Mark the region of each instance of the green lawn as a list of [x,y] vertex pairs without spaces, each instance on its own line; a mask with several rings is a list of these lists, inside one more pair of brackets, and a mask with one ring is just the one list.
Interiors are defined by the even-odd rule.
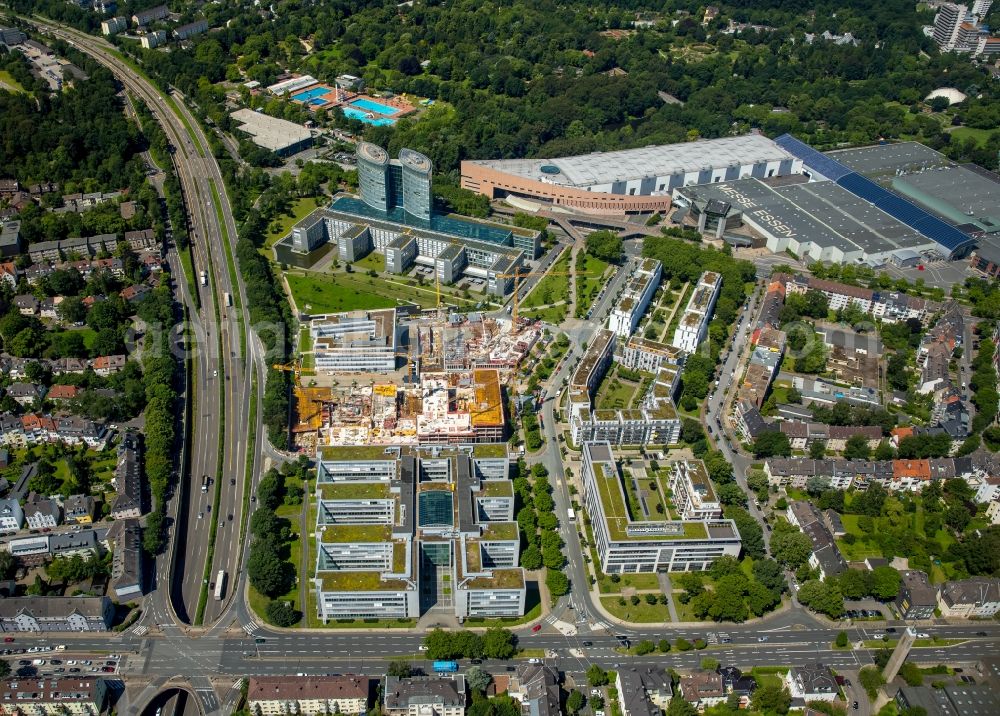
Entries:
[[637,590],[658,590],[659,586],[658,579],[655,574],[626,574],[620,576],[619,582],[615,583],[609,575],[602,575],[598,583],[599,588],[601,593],[612,594],[618,594],[624,589],[629,588],[633,588]]
[[[567,247],[549,270],[548,274],[539,281],[525,299],[520,302],[519,310],[528,315],[539,317],[542,312],[529,312],[528,309],[569,300],[569,275],[553,275],[553,272],[568,272],[571,250]],[[565,309],[561,309],[564,314]]]
[[270,250],[273,244],[288,234],[294,224],[303,219],[316,208],[327,203],[326,196],[318,199],[310,197],[297,200],[291,203],[288,212],[272,220],[269,225],[264,245],[260,251],[270,257]]
[[25,91],[22,85],[6,70],[0,70],[0,85],[2,85],[9,90],[22,93]]
[[598,390],[595,402],[595,409],[624,409],[628,407],[640,384],[621,379],[615,374],[609,374],[602,382]]
[[609,264],[585,253],[582,271],[578,271],[576,279],[577,301],[577,312],[583,316],[592,304],[594,298],[604,284],[604,276]]
[[371,270],[381,273],[385,270],[385,259],[384,255],[372,250],[363,258],[354,262],[353,266],[356,270],[364,272]]
[[992,130],[967,127],[955,127],[949,134],[955,139],[966,140],[970,138],[975,139],[980,146],[984,145],[988,140],[992,134],[999,130]]
[[624,620],[637,623],[670,622],[669,611],[667,605],[649,605],[643,600],[637,605],[632,605],[627,598],[625,607],[619,605],[618,597],[601,597],[602,606],[613,615]]
[[395,307],[398,302],[372,291],[359,292],[356,287],[341,280],[349,274],[328,274],[311,273],[304,275],[287,273],[286,278],[297,308],[301,311],[312,314],[348,311],[363,308],[371,309]]

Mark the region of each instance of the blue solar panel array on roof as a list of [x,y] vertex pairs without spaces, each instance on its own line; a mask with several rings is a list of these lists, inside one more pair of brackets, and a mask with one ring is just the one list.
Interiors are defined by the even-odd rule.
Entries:
[[789,134],[785,134],[774,140],[779,146],[800,159],[812,170],[834,181],[840,186],[941,245],[951,255],[965,251],[974,245],[973,239],[953,226],[920,208],[908,200],[890,192],[832,158],[819,152]]
[[852,171],[841,163],[825,155],[789,134],[784,134],[774,140],[778,146],[802,160],[809,168],[829,179],[835,181]]

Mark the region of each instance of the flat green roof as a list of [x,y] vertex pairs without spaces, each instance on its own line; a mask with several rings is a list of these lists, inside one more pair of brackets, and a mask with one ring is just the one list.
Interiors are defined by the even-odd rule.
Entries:
[[393,546],[393,572],[399,574],[406,571],[406,544],[403,542],[396,542]]
[[395,460],[395,455],[386,453],[387,446],[340,446],[328,445],[319,447],[319,455],[321,459],[335,461],[366,460]]
[[474,457],[481,458],[503,458],[508,456],[507,443],[479,443],[474,445],[472,453]]
[[707,529],[702,522],[642,521],[646,525],[666,525],[683,524],[683,530],[678,534],[656,534],[628,535],[627,528],[632,521],[626,505],[622,485],[616,469],[608,476],[604,463],[594,463],[595,480],[608,526],[609,538],[614,541],[671,541],[685,539],[706,539],[708,535]]
[[491,577],[477,577],[470,580],[465,584],[466,588],[473,589],[515,589],[524,587],[523,573],[521,569],[515,568],[510,569],[493,569]]
[[319,485],[320,498],[324,500],[376,499],[388,499],[391,494],[389,486],[386,482],[350,482],[324,483]]
[[383,580],[379,572],[344,571],[323,574],[320,578],[322,590],[334,592],[339,591],[355,592],[376,591],[402,591],[410,589],[410,585],[405,580],[397,579],[391,579]]
[[516,522],[494,522],[486,524],[483,530],[482,539],[487,540],[514,540],[518,539],[518,526]]
[[324,528],[321,542],[328,543],[387,542],[391,541],[392,535],[392,528],[388,525],[331,525]]
[[481,482],[480,494],[487,497],[494,497],[513,496],[513,486],[511,480],[488,480]]

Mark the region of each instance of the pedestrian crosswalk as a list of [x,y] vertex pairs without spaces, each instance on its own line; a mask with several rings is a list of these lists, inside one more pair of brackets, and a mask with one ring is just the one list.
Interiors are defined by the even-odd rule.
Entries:
[[131,633],[137,636],[143,636],[149,631],[149,627],[145,625],[141,625],[134,627],[131,631]]
[[248,636],[252,636],[260,629],[262,625],[255,621],[251,619],[248,623],[243,625],[242,627],[245,632]]

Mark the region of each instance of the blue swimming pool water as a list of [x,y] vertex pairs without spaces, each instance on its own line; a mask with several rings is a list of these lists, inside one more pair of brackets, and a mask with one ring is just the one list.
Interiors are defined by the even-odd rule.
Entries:
[[351,102],[351,105],[365,110],[378,113],[384,115],[391,116],[397,114],[400,110],[396,108],[366,99],[358,99]]
[[314,106],[322,106],[328,104],[328,100],[321,98],[316,98],[318,99],[313,99],[308,102],[309,105]]
[[315,87],[292,95],[292,99],[304,103],[331,92],[327,87]]
[[365,111],[352,107],[342,107],[342,110],[347,117],[358,120],[367,124],[378,126],[392,125],[396,123],[395,119],[383,117],[377,118],[368,117]]

